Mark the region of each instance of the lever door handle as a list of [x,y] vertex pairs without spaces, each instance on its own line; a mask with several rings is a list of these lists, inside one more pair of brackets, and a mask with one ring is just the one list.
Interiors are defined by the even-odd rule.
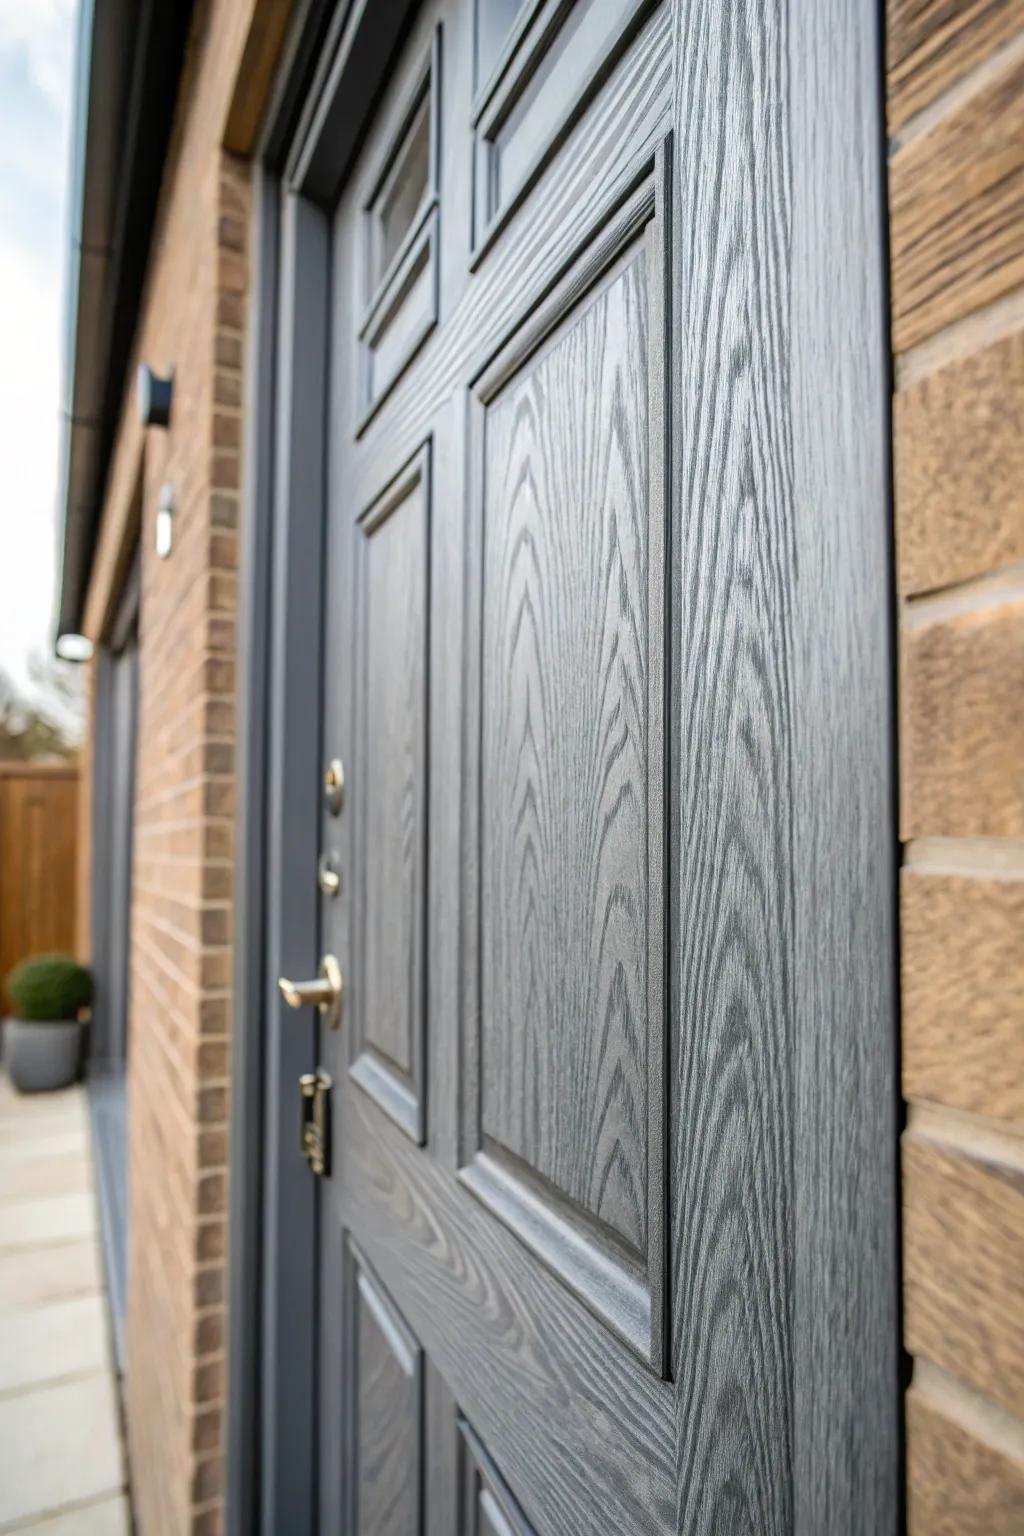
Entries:
[[279,978],[278,984],[282,997],[291,1008],[300,1009],[313,1006],[317,1007],[329,1025],[334,1028],[339,1024],[343,991],[343,978],[339,962],[333,954],[327,954],[322,959],[318,978],[295,982],[283,976]]

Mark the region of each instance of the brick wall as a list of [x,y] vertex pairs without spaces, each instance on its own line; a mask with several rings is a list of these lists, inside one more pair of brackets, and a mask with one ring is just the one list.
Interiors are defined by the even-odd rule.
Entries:
[[235,589],[242,305],[244,282],[245,180],[215,154],[197,165],[194,180],[183,167],[184,195],[198,202],[201,221],[194,249],[178,248],[183,269],[170,276],[178,297],[177,327],[159,367],[174,363],[182,422],[148,468],[142,545],[148,557],[153,547],[152,520],[160,484],[167,479],[176,491],[175,544],[169,561],[144,558],[141,604],[140,702],[133,911],[131,1044],[129,1090],[131,1203],[127,1370],[128,1412],[133,1478],[145,1532],[184,1530],[189,1505],[198,1513],[192,1529],[215,1530],[218,1523],[224,1380],[223,1340],[233,788]]
[[1015,0],[889,0],[888,90],[893,334],[895,358],[894,449],[900,631],[903,1010],[903,1083],[909,1114],[903,1143],[905,1343],[915,1360],[907,1404],[909,1533],[913,1536],[1006,1536],[1024,1531],[1024,6]]
[[[143,1536],[220,1530],[225,1373],[224,1341],[235,701],[235,613],[249,198],[248,165],[223,149],[239,98],[256,124],[263,77],[248,89],[254,58],[267,73],[267,14],[286,10],[278,0],[200,0],[193,22],[121,419],[108,477],[83,626],[94,640],[102,635],[137,528],[139,485],[142,493],[139,717],[132,915],[128,1090],[129,1142],[129,1274],[126,1331],[126,1416],[134,1495]],[[168,431],[139,427],[134,394],[134,364],[141,359],[175,379],[172,421]],[[153,531],[160,489],[166,481],[175,488],[174,546],[169,560],[156,559]]]

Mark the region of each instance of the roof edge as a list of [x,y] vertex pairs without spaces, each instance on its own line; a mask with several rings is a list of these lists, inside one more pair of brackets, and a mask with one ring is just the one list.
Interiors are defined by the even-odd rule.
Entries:
[[65,288],[65,328],[58,517],[58,563],[55,638],[79,630],[98,529],[101,502],[123,396],[125,376],[136,331],[153,226],[169,141],[192,9],[191,0],[168,4],[153,0],[82,0],[76,51],[70,195],[71,225]]

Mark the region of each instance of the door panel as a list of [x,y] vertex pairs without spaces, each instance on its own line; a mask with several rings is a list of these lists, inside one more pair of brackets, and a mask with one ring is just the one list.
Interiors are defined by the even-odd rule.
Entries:
[[359,751],[360,816],[356,825],[357,949],[359,960],[352,973],[353,1077],[419,1142],[424,1128],[424,1083],[427,716],[429,665],[429,452],[425,449],[356,523],[354,611],[357,617],[355,742]]
[[351,1406],[348,1423],[350,1452],[348,1516],[351,1530],[371,1531],[382,1536],[403,1536],[418,1529],[423,1493],[421,1485],[424,1393],[422,1350],[394,1306],[371,1273],[354,1244],[348,1243],[346,1284],[351,1312],[347,1372]]
[[478,475],[471,499],[480,551],[474,628],[466,649],[479,657],[479,683],[468,687],[466,713],[480,791],[469,869],[478,873],[474,994],[465,1041],[467,1161],[462,1180],[658,1371],[663,1360],[664,1070],[664,621],[667,598],[663,480],[663,158],[660,150],[638,186],[605,216],[554,294],[517,329],[475,385],[470,437]]
[[[340,1208],[388,1287],[401,1301],[404,1315],[539,1530],[672,1531],[674,1391],[576,1297],[506,1223],[494,1217],[420,1151],[362,1095],[348,1102],[344,1164],[334,1174]],[[559,1514],[562,1524],[545,1526],[544,1507]]]
[[[485,407],[481,814],[481,1136],[522,1162],[637,1254],[646,1248],[648,837],[658,833],[657,808],[647,804],[648,648],[647,284],[642,250],[576,313],[541,358],[533,358]],[[556,1114],[559,1102],[583,1111],[578,1121]]]
[[[505,56],[483,91],[475,117],[474,149],[476,261],[480,258],[543,171],[550,156],[590,102],[605,73],[629,41],[632,33],[652,7],[651,0],[578,0],[567,6],[559,0],[533,0],[521,8],[516,25],[506,16]],[[477,7],[478,19],[492,9],[486,0]]]
[[464,1420],[460,1423],[463,1481],[461,1515],[459,1536],[532,1536],[530,1527],[511,1493],[472,1428]]
[[370,152],[370,178],[356,222],[361,225],[358,282],[362,297],[353,313],[360,314],[360,433],[437,323],[439,251],[438,182],[441,34],[437,27],[418,52],[410,50],[399,74],[401,94],[387,109]]

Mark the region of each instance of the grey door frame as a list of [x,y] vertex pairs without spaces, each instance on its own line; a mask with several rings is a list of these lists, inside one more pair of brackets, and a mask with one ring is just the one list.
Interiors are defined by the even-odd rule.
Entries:
[[[687,341],[673,365],[673,444],[686,618],[673,704],[692,722],[681,765],[683,854],[706,903],[714,881],[714,925],[685,926],[674,957],[680,1000],[702,1024],[691,1086],[697,1120],[702,1073],[737,1071],[752,1039],[772,1065],[756,1105],[737,1098],[703,1150],[702,1191],[679,1252],[697,1288],[757,1317],[764,1332],[763,1403],[717,1400],[715,1432],[726,1456],[764,1453],[773,1463],[765,1529],[864,1535],[900,1528],[901,1408],[898,1316],[895,662],[891,559],[889,373],[880,15],[874,0],[751,0],[742,23],[708,0],[680,7],[673,243],[685,287],[674,325]],[[246,503],[243,538],[229,1327],[228,1530],[314,1530],[316,1475],[316,1192],[297,1149],[296,1077],[314,1064],[314,1026],[284,1015],[273,978],[317,965],[318,721],[326,347],[327,219],[410,7],[407,0],[351,0],[333,7],[307,0],[294,24],[258,155]],[[699,674],[711,646],[745,645],[749,703]],[[708,1391],[731,1372],[735,1342],[725,1331],[700,1342],[700,1373]],[[719,497],[716,519],[700,517],[703,497]],[[765,1205],[750,1222],[750,1192]]]
[[[275,985],[278,974],[315,974],[318,932],[315,872],[319,838],[320,609],[323,520],[323,392],[326,375],[327,207],[334,194],[323,172],[351,154],[411,5],[409,0],[304,0],[295,12],[254,160],[252,305],[247,369],[246,494],[240,573],[237,790],[234,972],[226,1481],[227,1527],[232,1534],[314,1530],[316,1513],[316,1334],[317,1208],[315,1183],[298,1151],[298,1076],[315,1065],[316,1028],[284,1007]],[[328,109],[316,133],[325,150],[313,167],[296,167],[294,146],[308,141],[314,106]]]
[[138,700],[138,660],[135,639],[139,613],[140,559],[136,549],[96,654],[96,694],[91,816],[93,832],[93,854],[91,879],[93,926],[91,949],[98,989],[90,1035],[89,1069],[99,1073],[122,1070],[125,1064],[127,1019],[126,1015],[129,956],[134,767]]
[[87,1069],[94,1142],[102,1248],[110,1298],[114,1352],[119,1368],[123,1361],[127,1239],[127,1154],[126,1087],[129,1016],[131,915],[139,690],[138,634],[142,561],[137,544],[96,650],[92,785],[91,956],[95,987]]

